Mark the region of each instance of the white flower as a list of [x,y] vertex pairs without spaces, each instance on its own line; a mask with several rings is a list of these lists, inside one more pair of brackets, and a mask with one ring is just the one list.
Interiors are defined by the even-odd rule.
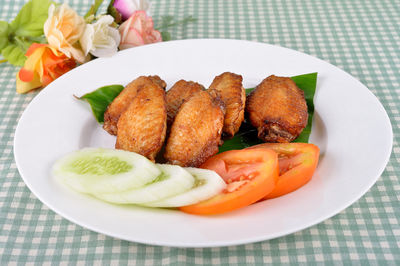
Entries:
[[117,29],[110,26],[114,21],[113,17],[109,15],[106,15],[99,18],[95,23],[91,24],[87,24],[84,32],[80,40],[81,45],[86,56],[89,53],[97,57],[106,57],[111,56],[117,52],[120,41],[120,35]]

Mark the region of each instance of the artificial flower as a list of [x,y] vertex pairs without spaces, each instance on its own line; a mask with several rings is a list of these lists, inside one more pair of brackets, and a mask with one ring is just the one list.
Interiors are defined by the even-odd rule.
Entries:
[[76,62],[72,58],[68,58],[65,54],[59,51],[50,45],[46,44],[33,43],[26,52],[27,59],[18,73],[16,78],[17,82],[17,93],[24,93],[36,88],[43,86],[44,87],[57,78],[70,70],[76,66]]
[[150,7],[150,3],[148,1],[144,0],[115,0],[113,4],[113,5],[121,15],[124,22],[126,20],[136,11],[142,10],[147,12],[148,11]]
[[119,47],[121,50],[150,43],[161,42],[162,40],[160,32],[154,29],[153,21],[151,17],[147,15],[145,11],[135,11],[129,19],[123,23],[119,26],[119,31],[121,35],[121,41]]
[[120,35],[118,30],[110,26],[114,21],[113,17],[109,15],[105,15],[100,17],[95,23],[91,24],[87,24],[84,32],[80,39],[80,43],[86,56],[89,52],[93,55],[97,57],[104,57],[111,56],[117,52],[120,41]]
[[79,62],[83,63],[89,60],[89,57],[85,56],[78,42],[84,32],[86,24],[84,18],[80,16],[66,4],[56,7],[53,3],[49,8],[48,17],[44,25],[44,33],[47,39],[49,45],[54,47],[69,57],[72,57]]

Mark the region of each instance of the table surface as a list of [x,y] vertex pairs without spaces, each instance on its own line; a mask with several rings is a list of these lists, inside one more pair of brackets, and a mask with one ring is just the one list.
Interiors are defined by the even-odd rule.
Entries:
[[[400,265],[400,181],[400,107],[400,2],[396,0],[362,0],[346,1],[300,0],[266,1],[260,0],[210,1],[161,0],[152,2],[151,13],[156,22],[163,15],[172,15],[179,19],[192,14],[198,21],[185,27],[177,27],[171,31],[172,39],[207,38],[225,38],[257,41],[281,46],[304,52],[327,61],[348,72],[368,87],[382,103],[390,118],[393,127],[394,139],[392,155],[386,169],[376,183],[361,199],[337,215],[317,225],[293,234],[268,241],[236,246],[216,248],[175,248],[152,246],[128,242],[93,232],[67,221],[44,205],[31,193],[22,180],[15,164],[13,152],[13,139],[18,120],[25,108],[37,93],[22,95],[15,93],[15,76],[18,69],[7,63],[0,65],[0,221],[0,264],[12,263],[51,264],[85,264],[89,263],[106,264],[170,265],[205,264],[244,265],[275,263],[311,265],[318,264],[379,264]],[[0,0],[0,20],[11,21],[25,1]],[[88,10],[91,0],[71,0],[66,2],[83,16]]]

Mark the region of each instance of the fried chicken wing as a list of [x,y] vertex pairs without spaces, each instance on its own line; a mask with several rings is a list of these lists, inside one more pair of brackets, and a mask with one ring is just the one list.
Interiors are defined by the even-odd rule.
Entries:
[[204,88],[201,84],[190,81],[180,80],[174,84],[166,93],[167,109],[167,123],[168,127],[171,126],[174,119],[182,103],[190,97],[195,93],[199,91],[204,90]]
[[117,124],[117,139],[115,148],[135,152],[140,154],[154,161],[155,157],[160,150],[164,142],[166,134],[166,117],[167,119],[165,92],[159,83],[148,80],[147,82],[137,87],[137,93],[131,104],[129,106],[121,115]]
[[104,122],[103,127],[106,131],[112,135],[117,135],[117,122],[121,115],[128,107],[136,96],[138,88],[144,84],[146,84],[149,82],[154,82],[163,88],[166,88],[166,83],[157,76],[141,76],[128,84],[121,92],[112,102],[107,108],[104,114]]
[[196,93],[186,101],[182,105],[177,114],[171,128],[170,135],[167,141],[164,157],[169,163],[184,166],[189,166],[196,167],[200,165],[213,155],[218,152],[218,145],[220,141],[223,126],[224,114],[219,102],[214,100],[207,91],[201,91]]
[[245,106],[246,96],[244,87],[242,85],[242,77],[243,76],[228,72],[225,72],[220,75],[215,77],[212,83],[209,88],[210,93],[213,94],[212,90],[213,91],[218,91],[225,106],[225,111],[224,124],[223,131],[226,136],[231,137],[238,131],[240,126],[244,119]]
[[263,80],[247,98],[246,109],[248,113],[251,124],[258,128],[258,137],[267,142],[291,142],[300,134],[307,124],[308,116],[307,105],[304,96],[304,92],[298,88],[294,81],[287,77],[279,77],[272,75]]

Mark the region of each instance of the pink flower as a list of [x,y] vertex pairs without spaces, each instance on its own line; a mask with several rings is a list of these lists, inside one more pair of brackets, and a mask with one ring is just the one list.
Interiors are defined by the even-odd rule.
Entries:
[[145,11],[141,10],[133,13],[128,20],[121,24],[119,30],[121,37],[121,41],[119,47],[121,50],[150,43],[161,42],[162,40],[160,32],[154,29],[153,21],[151,17],[147,15]]

